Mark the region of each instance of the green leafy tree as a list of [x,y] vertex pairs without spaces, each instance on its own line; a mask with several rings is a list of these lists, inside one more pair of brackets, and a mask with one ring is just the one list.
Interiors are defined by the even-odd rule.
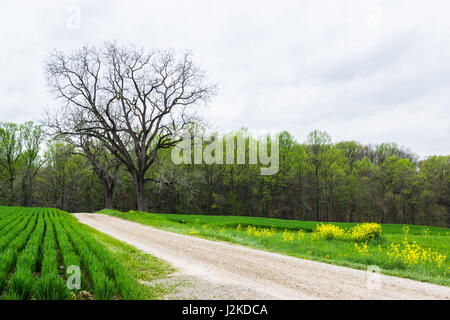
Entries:
[[323,189],[323,181],[322,176],[323,170],[327,165],[327,160],[328,152],[331,147],[331,138],[326,132],[315,130],[308,135],[306,142],[308,153],[308,162],[310,166],[313,177],[312,182],[314,192],[312,196],[315,215],[315,218],[318,222],[320,219],[321,205],[321,201]]
[[0,165],[4,170],[4,174],[6,178],[7,199],[6,203],[10,205],[14,203],[14,186],[16,179],[19,166],[19,163],[23,148],[20,128],[17,124],[11,123],[0,123]]

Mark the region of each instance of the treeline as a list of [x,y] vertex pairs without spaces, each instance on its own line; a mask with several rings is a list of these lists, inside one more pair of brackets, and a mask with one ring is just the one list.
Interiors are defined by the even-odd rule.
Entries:
[[[172,148],[159,150],[157,159],[147,172],[145,190],[149,204],[149,211],[165,213],[198,213],[216,215],[243,215],[319,221],[374,221],[384,223],[405,223],[450,226],[450,156],[433,156],[420,161],[415,154],[392,143],[376,145],[364,145],[353,141],[334,143],[326,132],[313,131],[302,144],[298,142],[286,131],[279,135],[279,169],[276,175],[260,175],[261,165],[247,164],[173,164],[171,157]],[[47,136],[42,128],[31,123],[22,124],[0,123],[0,205],[49,206],[73,212],[91,212],[107,206],[126,211],[137,208],[135,184],[129,172],[105,148],[91,140],[80,147]],[[245,129],[235,133],[239,135],[252,139]],[[210,136],[204,144],[214,139]]]

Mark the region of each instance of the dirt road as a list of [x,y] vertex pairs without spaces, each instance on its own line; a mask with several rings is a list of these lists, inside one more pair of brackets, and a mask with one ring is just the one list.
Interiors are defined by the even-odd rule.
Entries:
[[237,299],[445,299],[450,300],[450,288],[399,278],[285,256],[226,243],[207,240],[174,233],[105,215],[80,213],[75,215],[81,222],[138,248],[170,263],[186,275],[195,277],[206,281],[216,288],[226,288],[228,295]]

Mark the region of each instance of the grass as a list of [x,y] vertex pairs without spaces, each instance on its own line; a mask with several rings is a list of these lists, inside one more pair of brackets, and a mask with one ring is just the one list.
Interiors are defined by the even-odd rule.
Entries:
[[[133,211],[123,212],[105,209],[99,212],[105,214],[179,233],[215,240],[220,240],[301,258],[366,270],[368,266],[375,265],[380,267],[382,273],[446,286],[450,286],[450,265],[449,261],[450,247],[450,229],[412,225],[382,224],[382,238],[358,244],[352,241],[336,239],[329,240],[323,239],[315,239],[312,232],[319,222],[236,216],[222,216],[159,214],[146,213]],[[439,263],[433,260],[427,262],[409,263],[416,253],[431,252],[446,258]],[[332,223],[347,230],[358,224],[354,223]],[[388,255],[393,252],[392,245],[399,245],[399,255]],[[249,226],[262,232],[247,231]],[[302,232],[298,233],[299,228]]]
[[140,282],[150,282],[167,278],[169,274],[173,273],[175,270],[167,263],[141,251],[121,241],[117,240],[86,225],[82,225],[81,228],[109,250],[109,251],[126,269],[130,271],[139,282],[138,287],[144,299],[149,300],[161,299],[165,295],[170,292],[170,288],[160,284],[152,285],[151,286]]
[[[30,299],[47,300],[82,299],[128,299],[132,300],[161,298],[172,289],[162,285],[147,284],[154,280],[166,278],[173,270],[168,264],[117,240],[80,223],[71,214],[56,209],[46,208],[0,207],[0,299],[26,300]],[[81,271],[81,288],[69,288],[67,281],[71,275],[69,270],[75,267]]]

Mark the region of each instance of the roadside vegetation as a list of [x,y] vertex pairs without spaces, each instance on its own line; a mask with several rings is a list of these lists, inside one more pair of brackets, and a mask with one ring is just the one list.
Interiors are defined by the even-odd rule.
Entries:
[[322,223],[318,222],[237,216],[217,216],[166,214],[154,214],[135,211],[121,212],[115,210],[103,209],[101,213],[179,233],[216,240],[221,240],[302,258],[361,269],[374,265],[380,267],[382,273],[443,285],[450,286],[450,229],[415,225],[378,224],[374,223],[361,224],[353,223]]
[[[0,207],[0,299],[26,300],[30,299],[47,300],[78,299],[99,299],[103,300],[118,299],[158,299],[168,290],[161,286],[150,286],[139,282],[165,278],[171,269],[168,265],[123,243],[81,224],[71,215],[58,209],[42,208]],[[73,265],[81,271],[80,288],[69,288],[68,283],[77,284],[71,280]]]

